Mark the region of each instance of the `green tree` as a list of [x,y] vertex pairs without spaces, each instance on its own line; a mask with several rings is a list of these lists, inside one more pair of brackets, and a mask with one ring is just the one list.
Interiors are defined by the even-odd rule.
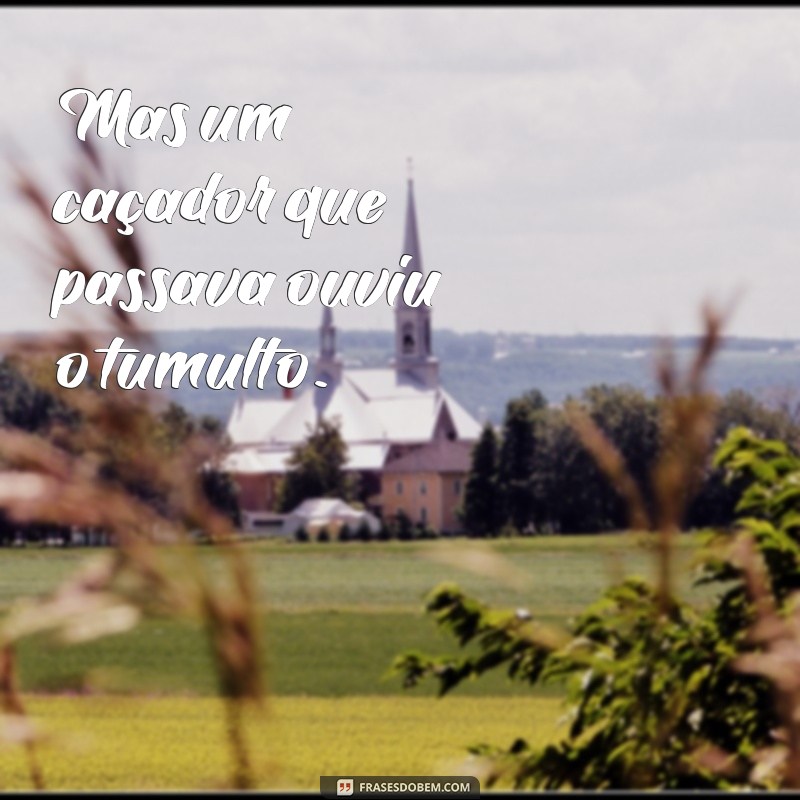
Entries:
[[238,489],[235,483],[229,474],[212,467],[207,467],[201,471],[201,484],[203,492],[210,505],[222,514],[228,517],[237,528],[241,526],[241,514]]
[[539,390],[534,388],[527,391],[521,395],[519,399],[528,407],[532,414],[536,414],[545,411],[548,407],[548,403],[544,394]]
[[[660,444],[659,421],[659,403],[636,388],[627,385],[615,386],[601,385],[587,389],[583,395],[583,402],[590,416],[600,429],[617,448],[624,459],[626,468],[636,482],[648,505],[652,509],[650,472],[656,460]],[[623,501],[594,464],[596,475],[595,489],[598,499],[599,515],[607,529],[620,529],[628,525],[628,513]]]
[[496,535],[502,523],[500,492],[498,485],[498,445],[496,433],[491,425],[487,422],[472,452],[471,466],[464,490],[464,497],[461,515],[464,526],[469,533],[478,536],[489,536]]
[[[566,532],[592,532],[624,528],[628,524],[627,511],[623,502],[606,478],[571,426],[563,409],[553,408],[537,415],[536,442],[531,483],[534,498],[536,523]],[[600,385],[586,389],[579,399],[568,398],[567,404],[576,404],[588,414],[604,435],[614,442],[645,498],[649,500],[649,475],[659,444],[658,420],[659,412],[658,403],[633,387]]]
[[[46,433],[57,423],[73,425],[77,422],[77,413],[68,407],[52,394],[30,381],[19,367],[9,359],[2,359],[0,363],[0,426],[17,428],[27,432]],[[34,369],[39,366],[29,364],[27,368]]]
[[590,455],[581,444],[573,429],[569,424],[562,409],[553,409],[546,417],[540,427],[539,444],[531,482],[532,488],[539,500],[537,511],[537,521],[539,525],[549,527],[556,531],[570,533],[603,530],[607,524],[601,512],[603,492],[609,490],[602,482],[600,473]]
[[[793,453],[800,453],[800,419],[795,418],[790,396],[784,399],[784,403],[775,408],[769,407],[747,392],[740,390],[731,390],[721,400],[717,411],[716,440],[723,441],[730,431],[738,427],[746,427],[759,437],[784,442]],[[691,528],[729,526],[735,518],[735,507],[745,487],[744,478],[733,479],[719,466],[710,465],[706,470],[701,487],[690,508],[687,523]]]
[[535,497],[532,479],[534,468],[534,458],[536,451],[535,426],[535,413],[528,399],[523,397],[509,401],[507,405],[503,424],[498,464],[498,479],[504,519],[512,524],[517,530],[522,531],[532,522],[535,510]]
[[[223,427],[216,418],[209,416],[194,416],[178,403],[171,402],[164,410],[155,416],[149,432],[159,449],[170,457],[180,454],[185,461],[187,470],[197,470],[200,474],[200,484],[204,497],[212,507],[229,518],[237,526],[241,523],[241,519],[237,487],[231,477],[218,467],[218,463],[228,444]],[[165,496],[157,476],[150,480],[139,472],[128,471],[128,459],[123,453],[116,464],[107,469],[107,474],[124,480],[129,489],[167,513],[169,498]]]
[[347,461],[347,448],[336,422],[320,419],[315,429],[311,430],[305,440],[294,448],[289,458],[289,468],[279,488],[277,503],[279,510],[286,512],[291,511],[306,499],[321,497],[337,497],[349,501],[355,497],[355,482],[345,473],[344,468]]
[[717,434],[721,441],[735,427],[746,427],[759,437],[783,442],[796,453],[800,444],[800,425],[793,417],[793,410],[787,407],[771,408],[746,391],[736,389],[730,391],[723,397],[717,412]]
[[209,415],[194,416],[178,403],[170,402],[164,411],[157,415],[154,433],[160,443],[168,453],[174,453],[185,446],[186,442],[193,436],[201,437],[221,451],[227,444],[226,436],[222,425],[218,419]]

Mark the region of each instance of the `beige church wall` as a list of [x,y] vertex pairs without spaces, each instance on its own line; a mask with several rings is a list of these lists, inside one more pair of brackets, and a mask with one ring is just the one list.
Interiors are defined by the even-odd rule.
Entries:
[[[431,472],[419,473],[388,473],[383,476],[383,515],[387,520],[397,515],[401,510],[415,523],[426,524],[437,531],[441,531],[446,517],[443,506],[443,501],[446,497],[442,491],[440,474]],[[402,484],[402,493],[397,493],[398,484]]]
[[448,473],[440,476],[440,506],[442,510],[442,530],[455,533],[462,531],[462,525],[455,512],[463,500],[464,487],[467,477],[466,473]]

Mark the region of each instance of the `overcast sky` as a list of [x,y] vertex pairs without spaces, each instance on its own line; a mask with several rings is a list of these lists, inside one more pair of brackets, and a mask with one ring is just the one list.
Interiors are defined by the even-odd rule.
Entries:
[[[738,335],[800,338],[800,10],[474,10],[144,9],[0,10],[0,132],[24,151],[54,197],[72,184],[67,174],[76,121],[59,109],[58,96],[71,87],[132,89],[134,106],[188,103],[189,139],[179,150],[144,140],[125,150],[108,141],[102,148],[132,190],[202,186],[214,170],[225,174],[223,185],[250,189],[259,173],[269,176],[281,202],[297,186],[379,189],[388,195],[386,213],[372,226],[316,227],[309,242],[273,207],[267,226],[247,219],[233,225],[139,222],[135,232],[152,265],[174,270],[251,269],[276,271],[281,281],[297,269],[395,269],[402,250],[406,157],[414,156],[420,233],[425,266],[444,273],[433,301],[436,327],[552,333],[684,333],[696,331],[700,301],[744,291],[731,330]],[[0,300],[0,329],[47,329],[50,291],[13,239],[28,229],[4,171],[0,191],[0,261],[4,282]],[[247,104],[292,105],[282,141],[204,143],[195,132],[205,107]],[[277,287],[265,308],[187,308],[148,316],[152,325],[190,327],[316,325],[320,307],[291,307]],[[387,328],[393,323],[384,303],[335,312],[340,328]]]

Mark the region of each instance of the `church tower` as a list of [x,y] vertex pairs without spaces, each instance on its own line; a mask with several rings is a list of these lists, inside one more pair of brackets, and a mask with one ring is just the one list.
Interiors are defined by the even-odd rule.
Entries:
[[[414,308],[404,301],[402,289],[395,302],[395,356],[392,363],[399,374],[411,375],[426,387],[434,388],[439,386],[439,364],[432,351],[431,318],[431,308],[423,303]],[[419,238],[415,206],[413,177],[409,174],[403,254],[412,256],[406,270],[410,276],[415,272],[424,274]]]
[[336,329],[333,323],[332,311],[330,307],[323,306],[322,322],[320,328],[320,346],[316,369],[318,379],[322,379],[329,385],[340,381],[342,372],[342,357],[337,353],[336,342]]

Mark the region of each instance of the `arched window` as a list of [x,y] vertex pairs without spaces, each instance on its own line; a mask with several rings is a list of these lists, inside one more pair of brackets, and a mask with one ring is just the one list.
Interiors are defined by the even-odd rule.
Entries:
[[405,322],[402,327],[402,350],[403,354],[413,354],[415,349],[415,344],[413,332],[413,324],[410,322]]

